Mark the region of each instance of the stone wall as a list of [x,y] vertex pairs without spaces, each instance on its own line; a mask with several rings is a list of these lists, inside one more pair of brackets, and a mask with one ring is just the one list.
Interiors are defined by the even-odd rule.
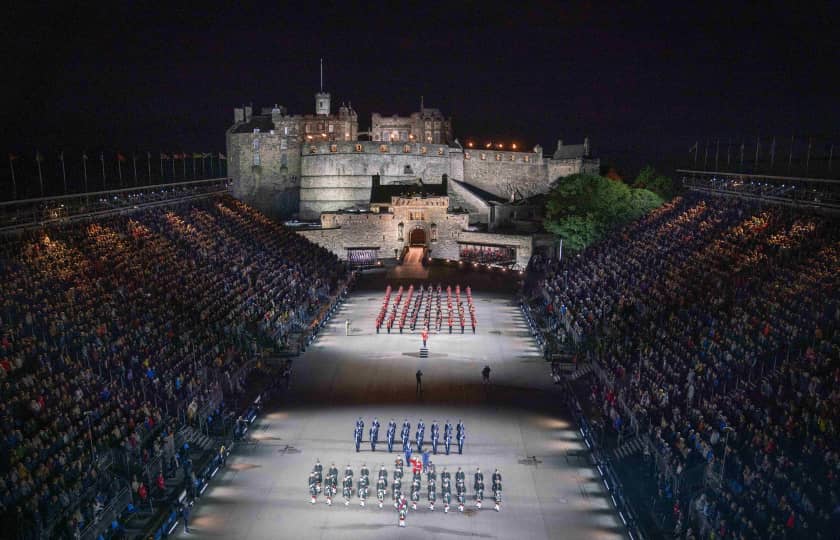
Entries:
[[524,197],[546,191],[548,184],[546,166],[540,148],[535,152],[518,152],[488,149],[470,149],[464,151],[463,162],[463,180],[483,190],[505,199],[509,199],[514,189]]
[[516,263],[519,267],[524,269],[527,265],[531,257],[533,250],[533,240],[531,235],[519,235],[476,232],[462,231],[459,236],[459,241],[463,243],[510,246],[516,250]]
[[321,142],[303,145],[303,153],[301,157],[300,212],[302,219],[315,219],[323,212],[369,205],[372,176],[378,174],[383,184],[412,182],[419,178],[426,183],[440,183],[444,174],[451,176],[452,171],[449,149],[446,145],[433,145],[414,143],[383,143],[363,141],[353,142]]
[[[278,134],[266,133],[236,133],[228,132],[227,137],[227,159],[229,175],[234,179],[233,192],[235,196],[270,216],[281,219],[290,216],[298,211],[300,196],[300,177],[301,162],[300,145],[291,137],[282,137]],[[254,140],[259,141],[259,165],[255,164],[254,155]]]
[[[326,213],[321,217],[324,228],[312,230],[300,230],[299,234],[334,253],[342,260],[347,260],[347,248],[362,247],[380,247],[379,258],[392,258],[407,245],[411,231],[417,228],[423,228],[427,239],[427,243],[433,257],[457,259],[458,255],[458,235],[468,224],[467,214],[448,214],[444,211],[426,214],[426,220],[406,220],[392,213]],[[432,242],[432,223],[437,227],[436,240]],[[401,237],[399,225],[401,222],[403,226]]]

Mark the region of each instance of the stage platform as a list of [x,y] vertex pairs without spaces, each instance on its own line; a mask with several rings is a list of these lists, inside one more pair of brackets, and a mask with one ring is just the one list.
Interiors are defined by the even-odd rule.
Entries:
[[[353,293],[305,354],[295,360],[292,380],[285,402],[268,411],[253,425],[249,441],[240,445],[192,511],[191,534],[177,533],[179,538],[304,539],[482,538],[517,539],[626,539],[623,526],[594,468],[578,456],[586,447],[560,405],[560,396],[511,296],[473,291],[477,310],[482,316],[476,333],[430,335],[428,358],[420,359],[420,337],[416,334],[375,334],[373,321],[382,299],[382,289]],[[406,417],[414,427],[420,417],[426,422],[428,439],[430,422],[462,419],[468,428],[464,455],[432,456],[439,475],[444,465],[452,474],[459,465],[467,472],[469,512],[443,514],[441,500],[433,513],[427,509],[425,478],[419,510],[408,514],[406,528],[400,530],[393,506],[376,507],[374,489],[365,509],[354,495],[348,508],[340,499],[329,508],[320,497],[317,505],[310,505],[307,478],[317,457],[326,471],[334,461],[340,472],[350,463],[357,479],[362,463],[370,468],[373,481],[380,465],[385,463],[390,478],[396,453],[388,454],[384,443],[371,453],[366,432],[374,415],[381,421],[381,440],[392,417],[400,427]],[[503,511],[496,513],[488,490],[483,510],[472,510],[472,473],[477,465],[483,470],[487,486],[494,467],[500,468],[504,481]],[[355,453],[352,437],[356,417],[363,416],[366,426],[362,452]],[[486,364],[491,367],[490,385],[482,385],[481,370]],[[416,392],[415,373],[419,368],[423,373],[423,392]],[[345,320],[351,319],[351,335],[345,335]]]

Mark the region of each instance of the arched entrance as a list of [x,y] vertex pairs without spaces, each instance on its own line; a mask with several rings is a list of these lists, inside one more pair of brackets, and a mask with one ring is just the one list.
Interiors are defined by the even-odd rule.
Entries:
[[409,239],[409,246],[425,246],[427,241],[426,236],[425,229],[419,227],[414,229],[410,232]]

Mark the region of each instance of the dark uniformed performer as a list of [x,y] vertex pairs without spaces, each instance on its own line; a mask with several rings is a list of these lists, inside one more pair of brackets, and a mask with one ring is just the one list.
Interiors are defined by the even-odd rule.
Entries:
[[378,505],[380,509],[383,507],[384,498],[386,493],[386,480],[384,477],[380,476],[377,481],[377,495]]
[[437,495],[436,486],[437,485],[435,481],[429,481],[427,495],[429,502],[429,507],[430,511],[434,511],[435,504]]
[[481,479],[477,484],[474,497],[476,501],[476,507],[481,510],[482,505],[484,490],[484,483]]
[[439,426],[436,420],[434,420],[431,425],[431,434],[432,448],[433,454],[437,455],[437,449],[439,437]]
[[309,474],[309,489],[311,497],[311,504],[315,504],[318,491],[317,490],[317,486],[314,472]]
[[370,472],[366,464],[363,464],[361,469],[360,470],[360,476],[365,477],[369,477]]
[[437,480],[437,476],[435,467],[433,463],[430,463],[430,464],[427,470],[427,482],[436,482]]
[[365,507],[366,499],[368,495],[369,485],[369,477],[366,475],[360,475],[357,485],[358,487],[357,492],[360,499],[360,506]]
[[337,482],[338,472],[336,467],[334,463],[332,463],[327,475],[326,484],[328,491],[326,494],[327,500],[327,504],[331,506],[332,502],[332,498],[336,494],[337,490]]
[[444,426],[444,438],[445,438],[447,434],[451,434],[452,432],[452,426],[451,422],[447,419]]
[[323,478],[323,466],[317,458],[316,463],[313,468],[313,472],[315,476],[316,482],[317,492],[320,494],[322,490]]
[[465,431],[462,431],[458,437],[457,441],[458,445],[459,455],[463,453],[463,449],[465,441]]
[[474,475],[474,486],[476,505],[477,508],[481,508],[481,502],[483,498],[484,480],[483,474],[478,466]]
[[459,512],[463,512],[466,498],[466,491],[465,482],[462,476],[459,480],[456,473],[456,491],[458,502],[458,506]]
[[362,432],[362,428],[361,428],[357,426],[355,429],[354,433],[354,437],[356,453],[360,451],[360,447],[362,440],[363,433]]
[[444,502],[444,512],[447,513],[449,512],[451,500],[451,483],[449,478],[442,475],[442,488],[441,495]]
[[411,506],[412,510],[417,510],[417,503],[420,497],[420,480],[416,476],[411,486]]
[[393,451],[393,446],[395,437],[396,425],[395,421],[392,419],[389,423],[387,431],[387,444],[389,453]]
[[343,496],[345,500],[345,506],[349,506],[352,495],[353,482],[351,474],[344,477],[343,486]]
[[422,453],[422,446],[424,441],[425,429],[425,425],[422,419],[420,419],[417,426],[416,435],[416,443],[418,448],[418,452]]
[[372,425],[369,432],[371,451],[375,453],[375,448],[378,441],[378,428],[376,425]]
[[501,475],[498,469],[496,469],[493,475],[492,479],[493,485],[492,487],[494,496],[495,504],[495,509],[497,512],[500,511],[501,500],[502,494],[502,480]]
[[460,437],[461,433],[465,430],[465,427],[462,421],[459,418],[459,420],[456,427],[456,439]]
[[404,496],[400,496],[395,504],[398,511],[399,521],[399,527],[406,527],[405,521],[407,513],[407,502]]

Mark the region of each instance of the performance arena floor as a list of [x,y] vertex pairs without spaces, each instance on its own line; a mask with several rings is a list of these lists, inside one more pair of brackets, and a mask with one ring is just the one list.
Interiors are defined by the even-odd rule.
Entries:
[[[625,539],[625,531],[596,471],[581,459],[565,455],[586,448],[561,407],[556,389],[511,295],[473,291],[478,320],[477,333],[430,335],[430,358],[419,359],[420,337],[416,334],[375,334],[373,321],[382,301],[383,290],[355,291],[305,354],[295,361],[292,382],[283,404],[268,410],[253,424],[248,441],[237,446],[227,465],[193,508],[188,536],[179,525],[178,538],[297,539],[489,538],[510,539]],[[453,474],[459,465],[467,472],[468,512],[444,514],[440,498],[434,512],[429,511],[424,476],[420,506],[407,515],[407,527],[400,530],[394,506],[376,507],[375,478],[381,463],[388,469],[389,492],[394,460],[399,454],[388,454],[384,443],[371,453],[366,432],[374,415],[381,421],[380,439],[384,439],[388,421],[394,417],[399,427],[407,417],[414,429],[419,417],[426,421],[428,441],[430,422],[463,419],[468,432],[463,455],[431,456],[439,474],[444,466]],[[355,495],[347,508],[339,495],[329,508],[321,496],[316,505],[309,504],[308,475],[318,457],[327,471],[333,461],[341,474],[348,463],[354,468],[354,481],[363,462],[370,468],[373,484],[366,508],[361,508]],[[472,474],[478,465],[484,473],[487,487],[483,510],[473,511]],[[494,512],[489,480],[495,467],[503,474],[503,502],[501,512]],[[356,454],[352,440],[354,422],[361,415],[366,423],[363,450]],[[486,363],[492,370],[490,387],[483,386],[480,372]],[[423,370],[423,393],[415,393],[415,371]],[[350,336],[344,335],[346,319],[352,320]]]

